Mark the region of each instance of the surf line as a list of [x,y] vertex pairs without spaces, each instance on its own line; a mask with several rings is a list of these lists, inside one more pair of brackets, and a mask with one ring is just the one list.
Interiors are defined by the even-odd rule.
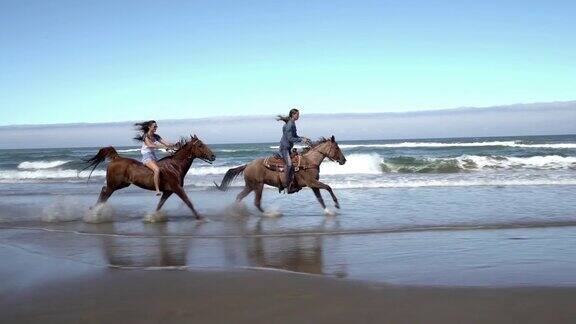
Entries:
[[0,229],[13,230],[43,231],[47,232],[80,235],[83,236],[108,237],[142,238],[193,239],[224,239],[247,238],[260,238],[318,236],[370,235],[373,234],[389,234],[419,232],[487,230],[534,228],[567,227],[571,227],[576,226],[576,221],[566,221],[562,222],[534,223],[498,224],[474,225],[448,226],[410,227],[385,229],[367,229],[343,231],[315,232],[293,232],[285,233],[253,234],[207,235],[184,235],[180,234],[168,235],[148,235],[133,233],[100,233],[69,230],[54,229],[38,227],[4,226],[0,224]]

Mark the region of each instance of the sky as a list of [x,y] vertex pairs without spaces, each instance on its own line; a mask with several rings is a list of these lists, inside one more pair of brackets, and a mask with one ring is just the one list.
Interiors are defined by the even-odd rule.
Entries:
[[576,1],[359,1],[221,1],[215,0],[175,1],[72,1],[0,0],[0,108],[3,113],[0,125],[115,122],[131,120],[196,118],[286,113],[292,107],[299,107],[303,113],[347,113],[404,112],[462,107],[573,100],[576,81]]

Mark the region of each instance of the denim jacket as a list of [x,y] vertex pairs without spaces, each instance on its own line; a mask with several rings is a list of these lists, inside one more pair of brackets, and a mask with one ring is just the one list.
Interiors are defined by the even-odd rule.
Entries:
[[283,134],[280,143],[280,150],[287,149],[290,151],[295,143],[303,142],[303,138],[298,136],[296,126],[294,121],[293,120],[289,120],[283,127]]

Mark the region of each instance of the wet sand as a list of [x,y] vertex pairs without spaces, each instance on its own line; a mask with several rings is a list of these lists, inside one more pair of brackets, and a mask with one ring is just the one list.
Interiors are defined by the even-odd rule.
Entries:
[[504,287],[494,288],[403,286],[275,271],[229,269],[225,270],[145,270],[114,269],[102,264],[90,262],[91,258],[77,257],[84,249],[74,250],[66,240],[60,243],[68,247],[65,254],[45,253],[28,245],[14,244],[22,234],[18,233],[11,237],[5,229],[0,244],[0,275],[3,279],[0,289],[0,311],[3,323],[264,323],[520,323],[572,323],[576,315],[576,287]]
[[[572,323],[576,315],[576,233],[571,211],[536,211],[555,222],[525,224],[521,222],[499,223],[494,211],[439,205],[431,211],[423,206],[415,210],[406,206],[396,213],[392,205],[382,210],[375,198],[366,200],[373,207],[344,209],[339,217],[327,217],[319,213],[312,197],[299,196],[304,211],[293,212],[288,206],[294,197],[279,197],[275,203],[287,215],[276,218],[266,218],[242,209],[222,212],[222,201],[233,201],[234,191],[223,198],[212,192],[194,192],[194,197],[211,222],[200,224],[191,219],[188,211],[175,200],[166,205],[168,223],[146,224],[141,219],[153,208],[154,200],[147,194],[131,193],[115,197],[115,211],[110,223],[93,224],[82,221],[84,207],[95,199],[93,195],[78,195],[52,204],[53,197],[39,195],[31,197],[14,195],[0,204],[0,229],[0,323],[9,323],[431,323]],[[343,199],[353,206],[367,191],[363,190],[361,195],[356,192],[342,192]],[[425,191],[415,190],[404,194],[419,194],[418,199],[427,197]],[[506,205],[499,201],[493,209]]]

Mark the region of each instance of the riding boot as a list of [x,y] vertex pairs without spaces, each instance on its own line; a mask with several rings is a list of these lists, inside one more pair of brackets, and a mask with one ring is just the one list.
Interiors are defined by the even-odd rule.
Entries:
[[295,178],[294,168],[292,167],[290,171],[290,181],[287,187],[286,192],[289,194],[297,192],[301,189],[298,185]]
[[279,193],[283,191],[284,190],[286,190],[286,194],[287,192],[291,182],[291,172],[290,167],[285,166],[283,171],[282,178],[279,189]]

